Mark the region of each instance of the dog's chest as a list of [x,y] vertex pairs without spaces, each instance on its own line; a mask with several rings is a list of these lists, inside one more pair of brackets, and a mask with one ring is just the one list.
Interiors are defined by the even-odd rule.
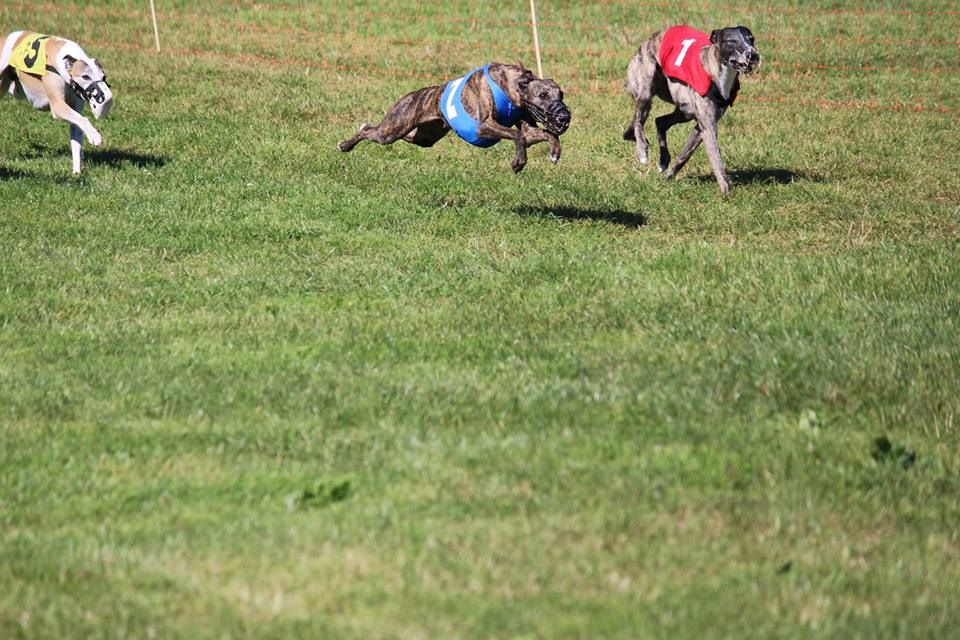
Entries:
[[733,93],[738,77],[738,73],[727,65],[721,65],[719,75],[713,80],[723,99],[729,101]]

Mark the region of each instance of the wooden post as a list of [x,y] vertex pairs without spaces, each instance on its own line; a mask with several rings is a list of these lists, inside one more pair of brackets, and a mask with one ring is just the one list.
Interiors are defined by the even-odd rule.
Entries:
[[160,51],[160,44],[158,26],[154,0],[150,0],[150,5],[153,25],[155,40],[156,51],[159,53]]
[[536,13],[535,0],[530,0],[533,35],[538,77],[542,78],[543,76],[540,47]]

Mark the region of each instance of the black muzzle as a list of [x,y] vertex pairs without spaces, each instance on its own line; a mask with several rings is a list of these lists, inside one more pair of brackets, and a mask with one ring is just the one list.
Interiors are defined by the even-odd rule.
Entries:
[[562,134],[568,129],[571,119],[571,114],[569,110],[561,100],[548,105],[545,109],[533,104],[527,104],[526,107],[530,112],[534,119],[543,124],[546,129],[552,133],[558,136]]
[[102,104],[106,99],[106,93],[101,85],[105,85],[108,89],[110,87],[105,76],[102,80],[90,83],[86,89],[74,80],[72,84],[75,92],[87,102],[93,104]]

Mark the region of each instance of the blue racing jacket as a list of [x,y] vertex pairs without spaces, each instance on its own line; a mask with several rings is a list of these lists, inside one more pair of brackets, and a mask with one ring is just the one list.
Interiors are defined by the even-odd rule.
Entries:
[[463,77],[448,82],[442,94],[440,103],[441,113],[453,131],[462,139],[472,145],[480,147],[489,147],[499,142],[499,138],[483,138],[478,135],[479,122],[468,114],[462,103],[462,93],[467,80],[476,73],[482,71],[493,94],[495,102],[495,121],[504,126],[511,126],[526,114],[525,108],[515,106],[504,91],[489,77],[489,65],[475,69]]

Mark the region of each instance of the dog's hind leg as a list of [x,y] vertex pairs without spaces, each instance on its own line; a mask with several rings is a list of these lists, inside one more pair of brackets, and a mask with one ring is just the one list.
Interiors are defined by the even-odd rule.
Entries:
[[670,128],[677,124],[689,121],[692,117],[685,115],[680,109],[676,109],[669,114],[656,118],[655,122],[657,131],[657,136],[660,153],[658,168],[660,172],[666,171],[670,163],[670,154],[667,145],[667,133]]
[[363,123],[355,136],[347,140],[342,141],[337,144],[338,149],[343,152],[350,152],[360,141],[371,139],[371,131],[379,128],[368,123]]
[[701,127],[697,124],[688,137],[684,146],[679,153],[674,163],[662,176],[666,179],[672,178],[685,165],[702,141]]
[[431,147],[449,132],[450,128],[443,119],[422,123],[403,137],[404,141],[423,147]]
[[16,83],[16,72],[13,67],[5,67],[0,66],[0,100],[8,94],[15,95]]
[[632,140],[636,142],[636,154],[638,161],[642,164],[647,164],[649,144],[644,132],[644,127],[650,112],[653,97],[657,92],[658,85],[663,82],[656,61],[659,34],[655,34],[651,40],[642,45],[631,59],[627,69],[626,84],[626,91],[635,101],[635,113],[632,121],[622,135],[625,140]]
[[13,78],[9,76],[6,71],[0,71],[0,100],[10,92],[13,85]]
[[637,99],[634,118],[622,135],[625,140],[634,140],[636,143],[636,157],[641,164],[647,164],[649,144],[644,132],[645,124],[650,112],[652,104],[652,96],[646,96]]
[[[439,110],[439,95],[443,87],[428,87],[407,94],[390,107],[379,125],[364,124],[353,138],[338,143],[337,147],[340,151],[347,152],[351,150],[361,141],[368,140],[382,145],[391,144],[414,133],[409,141],[415,143],[418,134],[413,132],[419,127],[433,122],[441,117]],[[426,137],[421,137],[421,142],[426,142]]]

